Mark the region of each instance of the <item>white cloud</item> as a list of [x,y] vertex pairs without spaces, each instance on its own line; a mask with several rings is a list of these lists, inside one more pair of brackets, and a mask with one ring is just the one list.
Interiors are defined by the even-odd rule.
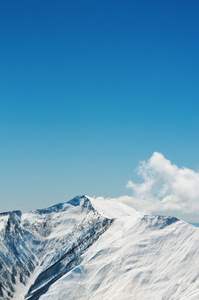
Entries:
[[161,153],[155,152],[148,161],[144,161],[140,163],[137,169],[137,174],[143,178],[143,183],[137,184],[130,180],[127,184],[127,188],[131,188],[133,193],[132,197],[128,196],[123,196],[112,199],[115,200],[125,202],[132,205],[136,209],[148,213],[172,214],[190,221],[199,221],[199,172],[183,167],[179,168],[164,157]]

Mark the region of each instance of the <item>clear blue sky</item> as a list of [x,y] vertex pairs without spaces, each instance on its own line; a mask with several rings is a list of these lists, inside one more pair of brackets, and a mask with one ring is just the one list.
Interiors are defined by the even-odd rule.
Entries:
[[94,196],[116,197],[130,192],[125,189],[127,181],[136,177],[134,171],[139,161],[148,159],[154,151],[160,152],[173,163],[197,170],[199,166],[199,0],[180,1],[108,0],[73,1],[63,0],[58,1],[46,0],[0,0],[0,195],[1,211],[18,208],[25,211],[67,200],[78,194],[86,194]]

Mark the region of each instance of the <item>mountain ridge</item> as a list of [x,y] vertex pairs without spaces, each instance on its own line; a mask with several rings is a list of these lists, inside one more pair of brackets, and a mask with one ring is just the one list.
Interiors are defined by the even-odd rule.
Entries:
[[199,299],[199,269],[195,266],[199,259],[198,243],[199,239],[199,230],[189,224],[174,217],[154,216],[149,216],[138,212],[126,205],[107,200],[101,201],[84,195],[75,197],[67,202],[54,205],[45,209],[39,209],[23,214],[19,211],[13,211],[0,214],[0,299],[28,300],[87,299],[133,299],[169,299]]

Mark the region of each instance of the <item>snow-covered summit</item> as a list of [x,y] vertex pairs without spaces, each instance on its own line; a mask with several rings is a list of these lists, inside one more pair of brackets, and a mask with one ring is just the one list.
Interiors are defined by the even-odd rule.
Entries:
[[99,299],[136,299],[140,300],[149,299],[165,300],[178,299],[199,299],[199,229],[174,217],[146,216],[121,203],[105,200],[98,200],[85,196],[78,196],[67,202],[58,204],[45,209],[38,209],[22,215],[20,211],[9,212],[0,214],[0,299],[32,300]]

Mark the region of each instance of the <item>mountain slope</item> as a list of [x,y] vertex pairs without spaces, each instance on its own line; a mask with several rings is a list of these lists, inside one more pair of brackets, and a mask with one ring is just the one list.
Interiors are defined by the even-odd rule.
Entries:
[[[112,225],[88,251],[83,254],[81,264],[63,277],[52,286],[46,294],[41,297],[41,300],[70,299],[115,299],[136,299],[140,300],[149,299],[162,299],[166,300],[177,299],[199,299],[199,230],[185,222],[181,221],[176,218],[156,216],[154,217],[144,216],[132,210],[122,215],[122,207],[120,212]],[[108,217],[110,211],[115,210],[116,203],[99,202],[91,199],[93,206],[101,207],[104,215]]]
[[110,225],[113,220],[105,218],[102,216],[93,208],[89,199],[84,197],[77,197],[65,204],[59,204],[44,210],[35,210],[30,213],[22,215],[19,211],[15,211],[4,214],[1,216],[0,251],[0,261],[1,265],[0,274],[1,285],[0,295],[0,299],[26,299],[35,300],[48,290],[49,286],[78,264],[81,260],[81,256],[99,237]]
[[1,265],[0,272],[0,299],[32,300],[97,299],[136,299],[140,300],[151,299],[163,300],[180,299],[199,300],[199,229],[174,217],[146,216],[123,204],[109,201],[98,201],[87,196],[77,197],[66,203],[57,205],[43,210],[37,210],[22,215],[19,211],[7,213],[0,215],[0,261]]

